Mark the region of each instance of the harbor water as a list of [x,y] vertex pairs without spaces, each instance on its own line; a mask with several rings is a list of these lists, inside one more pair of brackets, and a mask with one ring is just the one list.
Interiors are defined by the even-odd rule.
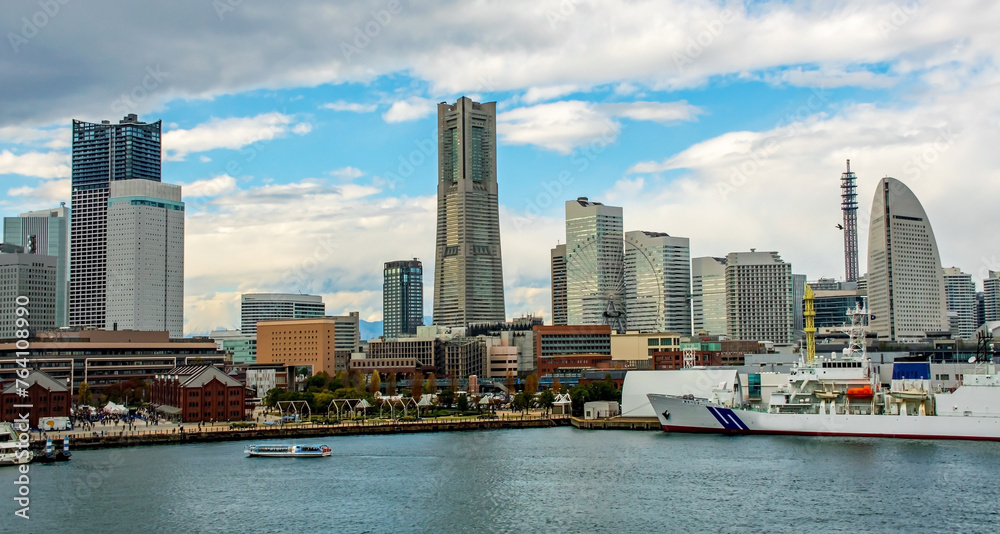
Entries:
[[250,441],[75,451],[70,462],[30,466],[30,520],[14,516],[17,467],[0,468],[1,531],[10,532],[614,532],[975,532],[993,531],[1000,522],[1000,443],[947,441],[750,436],[670,435],[660,432],[592,431],[565,428],[335,437],[297,441],[332,446],[330,458],[247,458],[243,451]]

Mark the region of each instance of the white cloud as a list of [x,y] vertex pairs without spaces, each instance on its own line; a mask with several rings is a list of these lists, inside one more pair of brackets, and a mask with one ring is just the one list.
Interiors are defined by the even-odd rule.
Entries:
[[364,104],[345,101],[341,100],[335,102],[323,104],[319,107],[322,109],[328,109],[336,111],[345,111],[359,113],[368,113],[377,110],[377,104]]
[[221,148],[230,149],[238,149],[253,143],[284,137],[289,131],[301,135],[311,131],[311,124],[304,122],[298,122],[291,116],[276,112],[270,112],[251,117],[244,117],[220,119],[215,118],[187,130],[181,129],[168,131],[163,134],[163,147],[168,160],[183,161],[188,154],[208,151]]
[[199,160],[204,163],[210,162],[212,161],[210,157],[202,155],[202,156],[199,157]]
[[581,90],[578,85],[567,84],[569,85],[561,85],[542,87],[535,87],[529,88],[522,98],[525,103],[531,104],[543,101],[555,99]]
[[184,198],[195,197],[204,197],[208,196],[213,197],[229,193],[236,189],[236,179],[228,174],[223,174],[210,179],[196,181],[188,184],[182,184],[182,194]]
[[565,154],[580,146],[591,144],[606,145],[614,141],[620,130],[620,124],[614,118],[623,117],[635,120],[648,120],[660,122],[672,122],[695,119],[701,112],[700,108],[691,105],[684,101],[674,102],[642,102],[599,104],[575,100],[570,100],[517,108],[498,115],[498,132],[506,144],[530,144]]
[[12,197],[21,197],[25,201],[20,201],[32,205],[49,205],[61,202],[69,202],[71,193],[71,179],[46,180],[35,186],[24,186],[8,189],[7,194]]
[[365,173],[359,169],[351,166],[347,166],[342,168],[330,171],[330,175],[345,180],[352,180],[360,177],[364,175]]
[[32,146],[44,146],[51,149],[69,148],[71,134],[69,129],[64,127],[60,128],[35,128],[20,126],[5,126],[0,128],[0,142],[4,142]]
[[765,75],[764,80],[773,84],[779,84],[783,83],[795,86],[832,88],[836,87],[849,86],[869,88],[885,88],[893,86],[900,80],[896,77],[876,73],[866,70],[859,70],[847,71],[836,68],[812,69],[805,70],[801,67],[783,69],[779,72]]
[[382,116],[385,121],[389,123],[394,123],[421,119],[432,114],[436,109],[434,101],[420,97],[410,97],[408,99],[394,102],[386,112]]
[[58,152],[28,152],[20,155],[4,149],[0,154],[0,174],[14,174],[44,178],[63,178],[71,176],[70,161],[69,155]]

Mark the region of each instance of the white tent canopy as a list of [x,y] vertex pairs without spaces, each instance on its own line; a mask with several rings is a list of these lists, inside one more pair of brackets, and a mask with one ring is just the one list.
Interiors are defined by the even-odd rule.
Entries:
[[128,413],[128,409],[123,405],[119,405],[110,401],[104,406],[103,411],[105,414],[118,415],[123,415]]

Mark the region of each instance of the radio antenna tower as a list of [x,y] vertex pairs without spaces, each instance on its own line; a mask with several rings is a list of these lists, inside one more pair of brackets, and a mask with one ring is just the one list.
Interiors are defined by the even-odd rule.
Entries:
[[846,282],[856,282],[859,276],[858,255],[857,220],[857,194],[856,175],[850,169],[850,161],[848,158],[846,172],[842,173],[841,181],[844,242]]

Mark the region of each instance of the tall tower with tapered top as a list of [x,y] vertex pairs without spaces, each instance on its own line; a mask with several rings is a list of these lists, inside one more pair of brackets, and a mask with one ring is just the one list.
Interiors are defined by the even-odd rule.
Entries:
[[858,257],[857,216],[857,195],[856,176],[850,169],[850,161],[848,158],[846,172],[842,173],[841,181],[844,242],[846,282],[856,282],[859,276]]

